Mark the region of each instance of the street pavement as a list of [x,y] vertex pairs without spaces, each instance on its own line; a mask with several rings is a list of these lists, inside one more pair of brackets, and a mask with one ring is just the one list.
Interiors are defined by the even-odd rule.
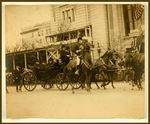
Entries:
[[108,85],[106,91],[102,88],[98,89],[97,88],[95,84],[92,84],[92,88],[91,92],[87,92],[86,90],[82,89],[75,90],[75,91],[74,95],[72,93],[70,85],[67,90],[63,91],[58,90],[56,86],[56,84],[53,89],[47,90],[43,89],[39,84],[34,91],[30,92],[25,90],[23,86],[22,91],[17,93],[15,90],[15,87],[8,87],[9,94],[8,92],[6,95],[6,112],[7,118],[40,118],[63,119],[71,119],[69,118],[76,119],[101,119],[118,118],[139,119],[143,119],[145,116],[145,88],[142,90],[138,90],[135,86],[134,90],[131,90],[131,85],[128,84],[130,83],[120,82],[114,82],[115,88],[114,90],[111,86],[112,85]]

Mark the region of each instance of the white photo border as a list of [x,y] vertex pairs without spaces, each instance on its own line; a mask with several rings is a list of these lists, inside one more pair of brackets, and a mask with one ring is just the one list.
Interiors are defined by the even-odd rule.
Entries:
[[[118,123],[122,122],[125,123],[147,123],[149,115],[148,114],[149,104],[148,93],[149,91],[148,86],[149,88],[148,79],[148,74],[149,70],[148,65],[148,55],[149,57],[148,48],[149,44],[148,33],[148,26],[149,28],[148,21],[149,17],[148,16],[148,11],[149,5],[148,7],[148,2],[2,2],[2,122],[7,123],[13,122],[14,123],[18,123],[20,122],[25,123],[29,122],[34,123],[49,123],[47,122],[56,123],[72,123],[70,122],[77,123],[86,123],[84,122],[91,123],[115,123],[113,122]],[[148,41],[146,42],[145,43],[145,81],[146,82],[145,85],[145,100],[145,119],[36,119],[32,118],[26,119],[7,119],[6,116],[6,96],[5,75],[5,6],[8,5],[52,5],[54,4],[143,4],[145,7],[145,41]]]

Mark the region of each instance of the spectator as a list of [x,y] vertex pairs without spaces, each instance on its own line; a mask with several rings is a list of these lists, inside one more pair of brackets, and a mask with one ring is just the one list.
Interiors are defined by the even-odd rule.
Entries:
[[[14,75],[14,78],[16,86],[16,92],[21,91],[21,86],[22,88],[21,81],[21,72],[19,66],[16,66],[16,68],[13,75]],[[19,86],[20,84],[20,88]]]

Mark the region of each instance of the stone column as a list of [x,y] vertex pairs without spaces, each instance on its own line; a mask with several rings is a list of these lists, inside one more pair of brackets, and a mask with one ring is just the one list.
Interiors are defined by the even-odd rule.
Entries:
[[89,37],[92,37],[91,27],[89,27]]
[[13,58],[13,70],[15,70],[15,56],[14,54],[12,60]]
[[107,25],[107,29],[108,43],[108,47],[110,47],[111,37],[111,33],[112,35],[111,31],[111,27],[110,20],[111,22],[110,11],[110,6],[112,5],[106,5],[106,13]]
[[37,58],[39,61],[39,51],[37,51]]
[[131,33],[131,30],[135,29],[134,28],[133,21],[133,17],[131,5],[128,5],[128,15],[129,19],[130,31]]
[[26,53],[24,53],[24,58],[25,68],[27,68],[27,62]]
[[87,28],[85,28],[85,35],[87,38]]
[[48,64],[48,51],[46,49],[46,64]]

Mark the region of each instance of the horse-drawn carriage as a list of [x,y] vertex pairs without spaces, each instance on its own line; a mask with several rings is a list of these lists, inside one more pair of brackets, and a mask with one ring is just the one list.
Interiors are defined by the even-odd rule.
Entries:
[[23,84],[26,90],[31,91],[32,91],[36,88],[37,84],[41,84],[41,85],[44,89],[48,89],[52,88],[55,83],[57,87],[60,90],[66,90],[70,84],[71,86],[73,85],[75,89],[77,89],[81,87],[81,82],[80,84],[78,79],[79,79],[77,75],[70,81],[69,77],[67,76],[65,76],[64,69],[65,65],[56,63],[53,66],[48,64],[36,64],[33,66],[29,68],[31,69],[26,69],[22,75],[22,78]]
[[[23,84],[26,90],[31,91],[32,91],[36,88],[37,84],[41,84],[41,85],[44,89],[48,89],[52,88],[56,83],[57,88],[60,90],[66,90],[70,84],[72,89],[79,89],[80,87],[88,89],[90,88],[90,83],[94,81],[94,82],[97,81],[92,79],[95,79],[97,74],[100,74],[103,78],[102,77],[103,83],[103,88],[111,82],[113,87],[113,76],[116,69],[114,66],[112,61],[116,59],[113,57],[117,55],[112,52],[108,53],[107,51],[102,58],[101,56],[101,60],[98,59],[97,62],[99,62],[94,64],[90,62],[91,60],[89,52],[85,51],[84,56],[81,61],[80,66],[80,73],[76,74],[77,68],[77,62],[76,57],[71,58],[68,64],[66,65],[60,63],[56,63],[52,65],[46,64],[35,64],[34,66],[30,66],[30,69],[25,70],[23,74],[22,75]],[[97,86],[98,88],[98,83]],[[94,74],[94,78],[93,76]],[[85,86],[86,84],[86,88]]]

